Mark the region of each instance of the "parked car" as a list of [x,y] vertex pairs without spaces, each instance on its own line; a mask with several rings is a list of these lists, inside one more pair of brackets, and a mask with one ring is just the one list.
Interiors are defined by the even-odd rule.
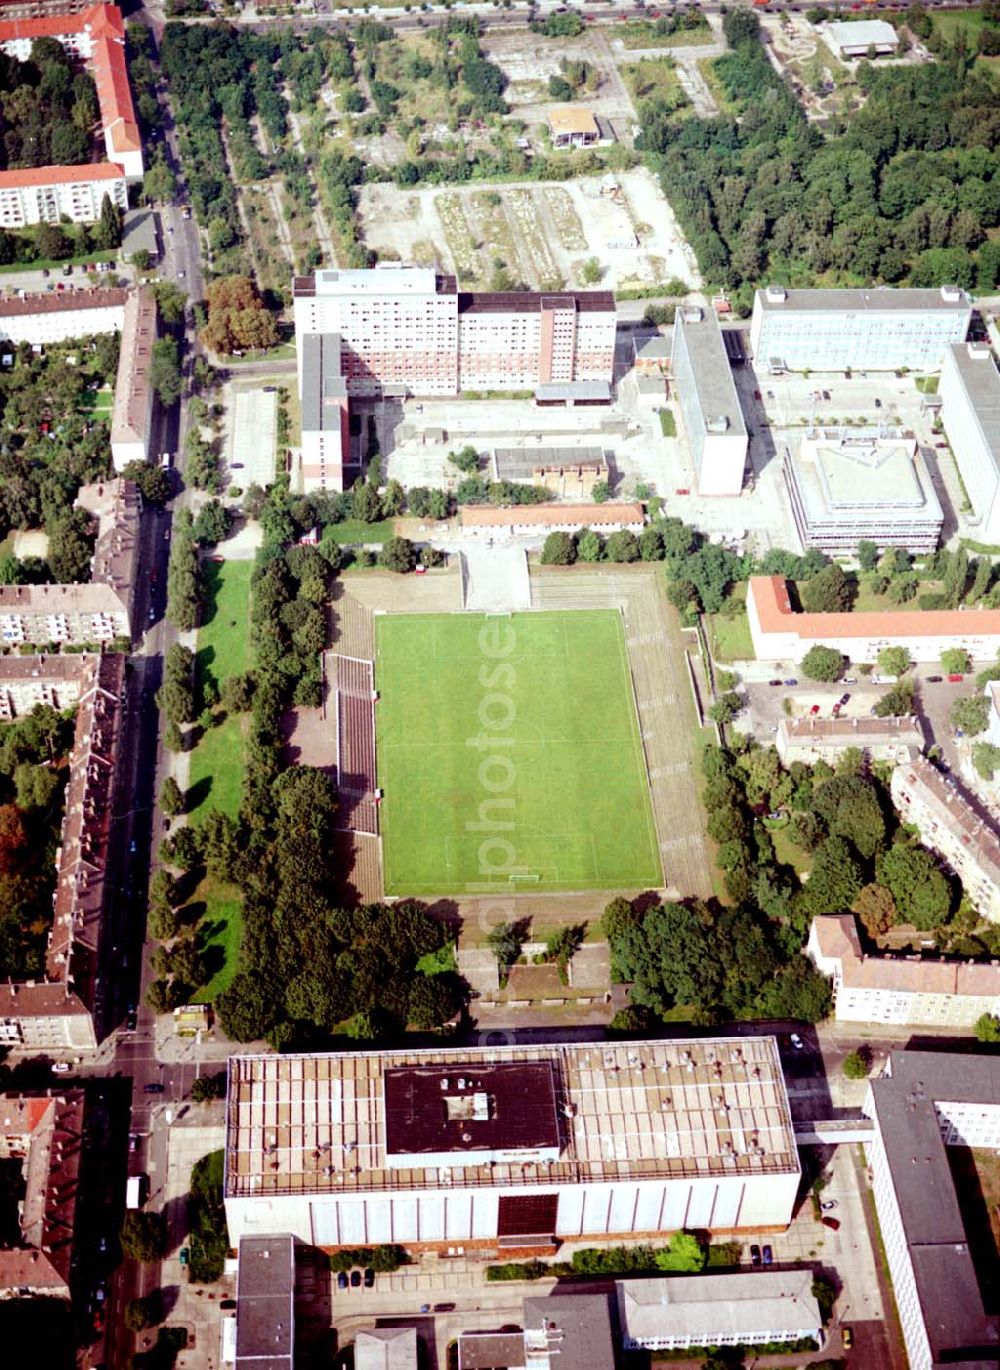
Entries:
[[58,1074],[64,1074],[69,1073],[71,1068],[69,1064],[63,1061],[58,1061],[53,1063],[51,1068],[53,1073]]
[[845,706],[849,701],[851,697],[850,692],[845,692],[840,698],[839,703],[841,707]]
[[375,1281],[375,1271],[371,1268],[366,1268],[364,1272],[364,1278],[363,1280],[365,1288],[373,1288]]
[[821,1219],[822,1224],[834,1231],[838,1231],[841,1225],[839,1219],[829,1216],[822,1216]]
[[817,716],[820,712],[820,704],[814,704],[810,710],[810,716]]
[[133,1153],[137,1152],[139,1144],[139,1137],[133,1133],[129,1135],[129,1152]]
[[339,1290],[347,1290],[349,1283],[347,1273],[340,1271],[337,1276],[337,1286]]
[[149,1082],[143,1086],[145,1094],[162,1094],[164,1091],[164,1084],[157,1082]]
[[949,683],[962,683],[964,679],[963,673],[948,673],[947,679]]
[[802,1039],[798,1034],[794,1032],[790,1034],[790,1040],[792,1047],[796,1050],[800,1050],[804,1049],[804,1043]]
[[137,1030],[137,1011],[135,1006],[129,1006],[126,1018],[126,1032],[133,1033]]
[[784,685],[788,687],[794,687],[798,685],[798,681],[797,678],[790,678],[783,681]]
[[832,716],[836,718],[840,716],[842,705],[838,702],[833,705],[832,710]]
[[769,686],[774,687],[778,687],[782,686],[784,682],[780,679],[773,679],[768,682]]
[[931,675],[926,677],[926,681],[929,683],[941,683],[944,678],[940,675]]
[[362,1278],[360,1270],[355,1269],[350,1272],[350,1284],[352,1288],[357,1288],[361,1286]]
[[835,1198],[821,1203],[821,1209],[824,1211],[832,1210],[838,1206],[838,1202]]
[[220,1301],[219,1308],[223,1311],[231,1311],[237,1309],[237,1301],[234,1299],[225,1299]]
[[853,1344],[853,1334],[852,1329],[848,1326],[843,1326],[841,1330],[842,1342],[844,1349],[848,1350],[852,1348]]
[[751,1264],[754,1266],[759,1266],[761,1262],[761,1253],[759,1245],[753,1244],[750,1248],[750,1252]]
[[769,1266],[773,1263],[773,1255],[772,1248],[768,1245],[764,1245],[762,1249],[762,1258],[764,1267]]
[[178,1257],[180,1265],[185,1266],[189,1265],[190,1253],[189,1247],[185,1246],[180,1248]]

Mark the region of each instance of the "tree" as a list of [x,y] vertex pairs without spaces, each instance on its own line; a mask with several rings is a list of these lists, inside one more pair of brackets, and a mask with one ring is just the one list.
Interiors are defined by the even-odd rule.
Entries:
[[948,674],[965,674],[971,672],[972,666],[970,655],[965,648],[954,647],[943,650],[940,657],[941,669]]
[[875,704],[874,709],[876,717],[910,717],[914,711],[915,688],[912,679],[905,678],[897,681]]
[[930,931],[947,921],[951,904],[951,893],[947,880],[927,851],[919,846],[897,843],[879,858],[877,869],[879,881],[890,890],[902,921],[909,923],[921,931]]
[[37,231],[36,239],[39,255],[43,258],[54,260],[60,260],[70,256],[73,251],[73,242],[59,226],[51,224],[41,224]]
[[841,912],[853,904],[861,889],[861,869],[849,843],[841,837],[833,836],[822,842],[815,852],[809,879],[802,894],[805,907],[811,915]]
[[173,199],[176,192],[176,180],[171,170],[161,156],[157,155],[147,169],[143,178],[143,198],[150,203],[168,203]]
[[563,531],[553,531],[547,535],[541,555],[541,564],[546,565],[556,565],[565,566],[570,565],[576,560],[576,544],[571,534]]
[[868,883],[861,889],[854,904],[854,910],[858,915],[867,933],[873,940],[885,934],[896,920],[897,913],[895,903],[890,891],[883,886],[875,883]]
[[977,1020],[974,1027],[976,1038],[981,1042],[989,1044],[1000,1044],[1000,1017],[985,1012]]
[[145,504],[163,505],[171,497],[171,482],[169,474],[162,466],[139,459],[128,463],[121,472],[123,478],[134,481],[138,486]]
[[743,701],[740,695],[734,691],[729,691],[721,694],[718,698],[708,709],[708,716],[714,721],[721,724],[728,724],[738,715],[743,706]]
[[93,548],[93,538],[90,514],[79,508],[63,508],[47,521],[46,528],[49,540],[47,560],[53,576],[57,583],[81,583],[89,580],[91,559]]
[[113,202],[109,195],[105,194],[102,199],[100,214],[98,222],[94,230],[95,241],[100,248],[107,250],[118,248],[121,244],[123,223],[121,208]]
[[351,492],[352,509],[353,517],[364,523],[374,523],[381,520],[383,513],[382,503],[377,488],[370,483],[358,481]]
[[880,672],[898,677],[904,674],[911,664],[909,649],[901,646],[889,646],[884,648],[878,653],[877,662]]
[[465,474],[478,472],[480,465],[479,453],[473,445],[467,445],[457,452],[449,451],[448,456],[448,461]]
[[950,720],[955,729],[974,736],[984,732],[988,726],[990,705],[989,700],[985,695],[960,697],[953,703],[950,713]]
[[801,664],[802,673],[808,678],[815,681],[830,682],[837,680],[841,677],[845,668],[845,659],[842,653],[832,648],[817,644],[809,649],[803,658]]
[[409,997],[408,1018],[410,1024],[420,1030],[429,1030],[449,1022],[461,1009],[464,1001],[458,977],[447,972],[430,976],[417,974],[414,978]]
[[845,1078],[856,1081],[866,1079],[870,1070],[872,1057],[870,1049],[866,1045],[862,1046],[848,1054],[842,1064],[842,1072]]
[[605,480],[594,482],[591,493],[593,501],[598,504],[603,504],[609,499],[611,491],[609,482]]
[[501,973],[505,973],[520,957],[523,940],[523,934],[518,924],[503,923],[492,929],[487,937],[487,945],[496,957]]
[[1000,766],[1000,748],[988,742],[977,742],[972,745],[971,754],[972,763],[978,775],[986,781],[991,781]]
[[645,562],[654,562],[664,560],[664,547],[662,535],[656,527],[647,527],[639,536],[640,559]]
[[416,564],[416,549],[411,541],[402,537],[392,537],[385,542],[378,554],[378,566],[400,574],[411,572]]
[[171,776],[167,776],[161,787],[159,797],[160,808],[167,817],[173,818],[183,813],[185,806],[185,797],[176,780]]
[[804,584],[801,593],[803,607],[806,612],[846,612],[850,610],[854,599],[855,587],[838,564],[832,561]]
[[223,680],[221,688],[221,703],[228,713],[238,713],[247,712],[252,707],[255,685],[252,673],[246,672],[227,677]]
[[605,555],[607,560],[618,563],[629,563],[637,561],[640,555],[639,543],[634,533],[627,529],[618,529],[608,537],[605,547]]
[[161,1259],[166,1251],[166,1230],[162,1214],[154,1212],[138,1210],[128,1210],[120,1233],[122,1250],[126,1257],[145,1263],[152,1263]]
[[226,1071],[219,1071],[208,1075],[198,1077],[192,1084],[191,1097],[194,1102],[204,1102],[226,1098]]
[[183,384],[178,355],[177,341],[170,337],[162,337],[153,342],[149,370],[149,382],[163,405],[168,407],[176,402],[181,396]]
[[863,539],[858,543],[857,556],[859,565],[863,571],[868,572],[873,571],[878,563],[879,556],[877,544],[869,540]]
[[671,1272],[698,1273],[705,1267],[707,1253],[693,1233],[680,1230],[672,1236],[666,1246],[656,1250],[655,1265],[658,1270]]
[[603,271],[600,261],[597,257],[590,257],[580,264],[579,271],[581,283],[586,286],[597,284],[601,279]]
[[588,528],[581,531],[578,536],[576,548],[578,560],[585,563],[595,563],[601,561],[604,555],[604,540],[600,533]]
[[157,1325],[160,1321],[161,1302],[158,1291],[148,1296],[131,1298],[126,1304],[124,1312],[124,1321],[126,1326],[130,1331],[138,1333]]
[[193,524],[193,535],[198,543],[203,546],[213,546],[228,537],[232,522],[232,511],[217,499],[211,499],[202,506]]
[[229,355],[239,351],[268,348],[275,345],[279,339],[275,318],[265,307],[252,281],[247,276],[235,275],[220,278],[209,285],[206,292],[208,320],[200,335],[204,344],[217,353]]

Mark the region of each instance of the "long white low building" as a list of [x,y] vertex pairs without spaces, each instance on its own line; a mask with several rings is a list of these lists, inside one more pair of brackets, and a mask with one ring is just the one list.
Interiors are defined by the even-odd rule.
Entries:
[[620,1325],[626,1350],[670,1350],[694,1347],[756,1345],[812,1339],[819,1344],[822,1338],[822,1317],[812,1290],[813,1272],[808,1267],[796,1270],[747,1272],[620,1281],[616,1284]]
[[837,649],[854,662],[876,662],[879,652],[887,646],[904,646],[916,662],[938,662],[945,648],[964,647],[975,661],[994,661],[1000,648],[1000,609],[807,613],[794,610],[785,578],[778,576],[751,576],[747,593],[747,613],[756,659],[800,663],[812,646],[823,645]]
[[224,1194],[231,1240],[276,1229],[323,1248],[396,1242],[407,1247],[486,1253],[552,1250],[560,1241],[660,1234],[687,1228],[719,1232],[783,1230],[790,1220],[799,1178],[799,1165],[782,1071],[774,1037],[733,1040],[651,1041],[312,1055],[232,1056],[229,1062]]

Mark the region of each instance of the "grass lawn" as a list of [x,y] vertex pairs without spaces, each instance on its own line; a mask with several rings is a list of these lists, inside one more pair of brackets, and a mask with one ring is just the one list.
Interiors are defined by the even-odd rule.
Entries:
[[669,57],[657,58],[642,58],[621,68],[621,74],[635,103],[653,97],[665,103],[670,110],[677,110],[689,104],[676,73],[675,62]]
[[621,40],[625,49],[638,49],[658,47],[673,47],[707,45],[714,41],[710,25],[705,21],[694,28],[680,28],[675,32],[667,34],[658,33],[654,22],[645,20],[616,24],[613,33],[614,38]]
[[800,876],[809,872],[811,868],[811,857],[790,840],[787,831],[787,822],[783,821],[773,825],[769,823],[765,824],[773,842],[777,859],[780,863],[792,866]]
[[206,877],[196,889],[195,900],[205,906],[198,928],[200,945],[213,971],[212,979],[195,994],[193,1002],[210,1003],[229,986],[236,971],[242,923],[240,894],[236,887]]
[[352,518],[338,523],[327,525],[323,532],[324,539],[330,539],[342,546],[363,543],[383,543],[395,535],[395,521],[390,519],[368,524]]
[[[248,615],[250,582],[254,564],[248,562],[204,562],[203,569],[206,593],[202,625],[199,629],[196,659],[199,680],[211,676],[219,685],[228,676],[247,670],[251,664]],[[188,811],[194,817],[204,807],[215,808],[233,815],[238,812],[241,798],[244,729],[246,719],[233,715],[206,731],[190,756]]]
[[[620,617],[614,611],[528,613],[490,620],[481,615],[384,615],[377,618],[378,752],[386,894],[456,894],[484,888],[545,890],[640,889],[660,884],[662,877]],[[471,740],[485,734],[497,742],[481,752]]]
[[745,610],[735,614],[728,615],[722,613],[706,616],[708,626],[710,647],[714,661],[725,663],[755,659],[755,654],[747,616]]
[[662,434],[666,437],[676,437],[677,433],[674,413],[670,409],[662,408],[659,413],[659,420]]

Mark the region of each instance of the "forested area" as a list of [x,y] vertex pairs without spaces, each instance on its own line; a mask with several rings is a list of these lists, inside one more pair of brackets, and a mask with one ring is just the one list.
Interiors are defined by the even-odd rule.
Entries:
[[[963,900],[960,887],[895,814],[888,789],[889,767],[867,767],[859,749],[845,751],[835,770],[826,763],[782,765],[776,751],[737,735],[729,748],[710,746],[703,752],[703,806],[729,903],[690,901],[643,907],[616,898],[603,915],[617,978],[634,982],[632,1004],[658,1017],[679,1008],[691,1011],[697,1021],[712,1022],[735,1018],[796,1018],[814,1023],[830,1009],[830,987],[802,953],[813,917],[854,909],[868,938],[875,940],[897,925],[911,926],[922,934],[935,933],[939,948],[971,957],[1000,952],[1000,931],[978,929],[979,915]],[[785,847],[799,852],[795,864],[778,856],[774,839],[780,832]],[[642,1027],[641,1011],[620,1024]]]
[[858,82],[868,97],[864,108],[826,138],[808,122],[793,93],[767,60],[756,15],[741,8],[725,15],[724,27],[731,49],[714,68],[739,117],[677,118],[653,101],[643,106],[641,144],[696,255],[706,282],[733,290],[740,307],[749,307],[752,287],[769,278],[792,285],[885,283],[930,286],[947,283],[989,291],[1000,283],[1000,242],[988,240],[987,230],[1000,225],[1000,102],[990,82],[974,68],[975,57],[958,46],[943,48],[938,62],[909,66],[859,65]]
[[0,52],[0,165],[3,169],[55,165],[73,165],[90,161],[92,153],[92,130],[98,119],[98,104],[95,85],[89,74],[75,69],[67,52],[55,38],[39,38],[33,42],[29,59],[24,62]]
[[341,555],[335,542],[303,547],[295,539],[333,512],[327,499],[294,498],[281,481],[268,492],[249,492],[264,535],[251,585],[252,671],[224,680],[192,680],[190,659],[177,651],[169,661],[163,701],[173,720],[191,721],[220,699],[227,711],[250,714],[245,736],[242,804],[236,819],[214,810],[176,832],[160,849],[160,861],[181,874],[177,880],[163,870],[151,890],[151,930],[172,945],[157,949],[151,999],[161,1011],[185,1000],[208,976],[193,928],[184,923],[183,891],[203,873],[240,889],[243,930],[236,977],[215,1004],[226,1033],[237,1041],[267,1037],[274,1045],[317,1041],[337,1030],[367,1041],[401,1032],[408,1024],[426,1029],[451,1019],[463,1003],[462,983],[433,957],[447,942],[447,929],[413,903],[341,909],[333,892],[344,887],[332,837],[338,797],[331,779],[321,770],[287,763],[280,728],[289,707],[318,705],[321,696],[320,655],[326,640],[325,610]]
[[52,917],[52,899],[56,877],[55,856],[59,844],[63,794],[67,774],[66,761],[72,744],[74,729],[72,714],[60,715],[50,708],[39,705],[31,715],[0,727],[0,977],[18,981],[43,973],[45,948]]
[[110,471],[108,422],[91,415],[92,393],[100,387],[114,385],[120,344],[116,333],[47,346],[43,354],[35,355],[28,344],[19,345],[12,365],[0,371],[0,537],[15,529],[44,528],[49,537],[48,560],[0,558],[0,583],[87,580],[92,546],[89,516],[72,506],[81,485],[107,477]]

